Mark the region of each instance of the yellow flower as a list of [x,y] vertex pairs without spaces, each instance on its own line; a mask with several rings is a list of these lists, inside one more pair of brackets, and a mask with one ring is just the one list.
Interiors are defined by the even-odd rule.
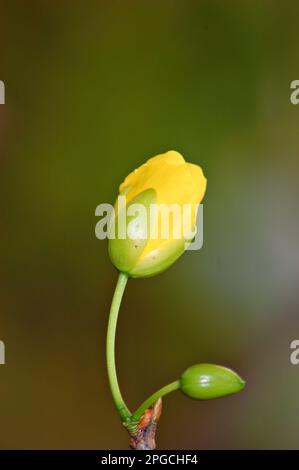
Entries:
[[[120,195],[126,197],[126,206],[120,211],[115,210],[115,238],[109,238],[109,254],[114,265],[121,271],[132,277],[145,277],[157,274],[171,265],[184,251],[186,241],[191,241],[188,236],[195,227],[196,221],[197,208],[203,197],[206,189],[206,180],[200,167],[194,164],[187,163],[177,151],[169,151],[163,154],[151,158],[144,164],[127,176],[119,189]],[[131,223],[131,231],[135,232],[135,238],[119,239],[117,217],[121,215],[121,211],[136,206],[132,204],[142,204],[146,209],[147,224],[146,228],[138,222],[132,222],[132,215],[126,215],[126,221]],[[164,216],[163,207],[169,207],[168,234],[166,238],[163,230]],[[156,219],[151,219],[151,208],[154,203],[158,209]],[[190,215],[183,216],[183,210],[189,204]],[[180,209],[180,217],[175,216],[171,209]]]

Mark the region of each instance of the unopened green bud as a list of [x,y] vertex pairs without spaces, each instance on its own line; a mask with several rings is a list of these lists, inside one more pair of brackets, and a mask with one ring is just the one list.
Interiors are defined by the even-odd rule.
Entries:
[[182,375],[180,379],[180,387],[183,393],[192,398],[203,400],[217,398],[236,393],[242,390],[245,386],[245,382],[235,372],[228,368],[221,366],[210,364],[198,364],[187,369]]

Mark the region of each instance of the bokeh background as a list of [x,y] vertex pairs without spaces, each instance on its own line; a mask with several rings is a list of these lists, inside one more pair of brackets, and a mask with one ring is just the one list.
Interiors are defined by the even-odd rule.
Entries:
[[6,105],[0,107],[0,292],[0,338],[6,344],[6,365],[0,366],[0,449],[80,448],[84,449],[127,448],[127,438],[112,404],[105,368],[105,336],[108,312],[117,274],[109,260],[106,242],[95,239],[95,207],[102,202],[114,202],[119,184],[127,173],[155,154],[175,148],[190,161],[202,165],[209,182],[204,204],[204,245],[201,251],[186,253],[170,270],[154,278],[129,282],[121,310],[117,339],[117,363],[122,390],[132,409],[157,388],[176,378],[185,368],[197,362],[214,362],[233,367],[248,381],[243,394],[208,402],[195,402],[177,393],[166,398],[158,433],[158,448],[181,449],[298,448],[299,420],[299,368],[290,364],[290,342],[299,337],[298,298],[299,260],[298,183],[299,161],[299,108],[290,103],[290,81],[299,79],[298,40],[298,1],[196,1],[27,1],[1,1],[0,54],[0,79],[6,83]]

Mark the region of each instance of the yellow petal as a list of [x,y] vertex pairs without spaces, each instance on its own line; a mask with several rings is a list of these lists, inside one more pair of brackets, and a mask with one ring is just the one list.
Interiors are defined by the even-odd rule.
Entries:
[[171,178],[174,171],[178,166],[180,167],[186,163],[184,159],[177,151],[170,151],[163,154],[150,158],[146,163],[142,165],[127,176],[122,184],[121,184],[119,189],[120,193],[126,193],[127,201],[128,202],[138,194],[146,189],[153,189],[162,188],[166,181]]

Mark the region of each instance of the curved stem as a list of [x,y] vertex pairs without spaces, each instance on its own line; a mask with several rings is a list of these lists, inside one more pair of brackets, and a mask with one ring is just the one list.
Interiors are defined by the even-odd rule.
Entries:
[[121,418],[125,423],[131,418],[131,414],[124,401],[121,394],[117,378],[115,359],[115,338],[118,315],[119,310],[122,298],[128,278],[126,274],[120,272],[112,301],[109,317],[106,347],[106,356],[108,376],[111,391],[116,407]]
[[132,414],[131,419],[132,422],[138,422],[146,410],[150,407],[161,398],[167,394],[179,389],[180,388],[180,384],[179,380],[177,380],[163,387],[150,396],[148,399],[144,401],[136,411]]

